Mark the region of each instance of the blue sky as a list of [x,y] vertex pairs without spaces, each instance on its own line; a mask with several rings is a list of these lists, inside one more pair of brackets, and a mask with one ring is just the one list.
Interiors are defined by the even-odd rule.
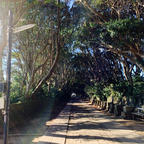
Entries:
[[76,0],[71,0],[69,3],[70,8],[71,8],[73,4],[75,1]]

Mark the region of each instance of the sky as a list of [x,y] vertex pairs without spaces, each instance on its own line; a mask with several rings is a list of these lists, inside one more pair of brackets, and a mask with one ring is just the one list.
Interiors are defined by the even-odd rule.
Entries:
[[75,1],[76,0],[72,0],[69,2],[69,6],[71,9],[72,6]]

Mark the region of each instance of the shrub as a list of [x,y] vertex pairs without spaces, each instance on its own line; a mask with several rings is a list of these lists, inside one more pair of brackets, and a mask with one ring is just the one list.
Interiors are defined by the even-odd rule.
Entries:
[[87,86],[85,87],[85,91],[89,96],[91,98],[95,98],[101,100],[106,100],[106,98],[103,94],[103,88],[104,88],[102,84],[98,83],[95,83],[95,84],[91,86]]

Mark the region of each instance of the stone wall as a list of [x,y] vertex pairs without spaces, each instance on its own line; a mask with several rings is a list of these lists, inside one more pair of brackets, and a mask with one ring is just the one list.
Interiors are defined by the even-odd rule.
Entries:
[[[39,100],[41,99],[35,99],[31,100],[27,100],[27,101],[23,103],[13,104],[10,105],[9,119],[10,119],[9,125],[10,129],[15,127],[20,126],[20,125],[25,123],[25,121],[30,119],[44,107],[46,102],[47,102],[47,99]],[[0,111],[0,133],[4,132],[3,131],[3,118],[2,111]]]

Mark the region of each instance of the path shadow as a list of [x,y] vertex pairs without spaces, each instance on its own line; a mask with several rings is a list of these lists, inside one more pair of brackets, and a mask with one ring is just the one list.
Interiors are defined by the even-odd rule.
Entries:
[[[103,140],[107,141],[118,142],[122,143],[126,142],[138,144],[138,143],[143,144],[144,142],[144,140],[141,138],[143,138],[142,136],[136,139],[132,138],[120,137],[112,138],[101,136],[97,136],[83,135],[74,136],[70,135],[68,136],[60,134],[51,134],[51,137],[56,139],[59,138],[64,138],[66,137],[68,141],[68,139],[70,139],[74,140],[75,139],[92,140]],[[46,141],[46,137],[45,140],[41,140],[39,142],[44,142],[46,144],[54,144],[51,142],[45,142],[43,141]],[[40,144],[42,143],[37,143]],[[60,142],[59,144],[61,144]]]
[[[87,130],[85,131],[93,130],[103,130],[108,131],[113,130],[117,130],[117,132],[120,130],[130,130],[128,127],[120,125],[120,124],[113,120],[112,119],[110,116],[106,116],[106,115],[98,111],[94,108],[87,107],[83,107],[79,105],[73,105],[72,108],[72,116],[69,118],[74,120],[87,118],[90,117],[90,118],[95,117],[93,118],[98,120],[103,118],[104,122],[100,122],[88,121],[73,123],[71,122],[69,126],[69,131],[75,131],[73,132],[80,130]],[[59,124],[53,124],[55,125],[51,125],[48,129],[50,128],[51,129],[48,133],[47,131],[46,137],[50,137],[54,139],[61,138],[74,139],[92,140],[96,140],[96,139],[100,140],[104,140],[123,143],[125,142],[134,143],[139,143],[143,144],[144,142],[144,140],[142,136],[136,137],[132,137],[120,135],[115,135],[114,139],[107,136],[92,136],[87,134],[79,135],[68,135],[66,138],[66,135],[62,134],[57,134],[57,132],[61,132],[60,133],[64,132],[66,128],[64,127],[67,125]],[[64,119],[63,115],[58,118],[63,119]],[[87,114],[88,115],[83,115],[83,114]],[[110,121],[105,121],[108,120]],[[47,144],[49,143],[48,141]]]

